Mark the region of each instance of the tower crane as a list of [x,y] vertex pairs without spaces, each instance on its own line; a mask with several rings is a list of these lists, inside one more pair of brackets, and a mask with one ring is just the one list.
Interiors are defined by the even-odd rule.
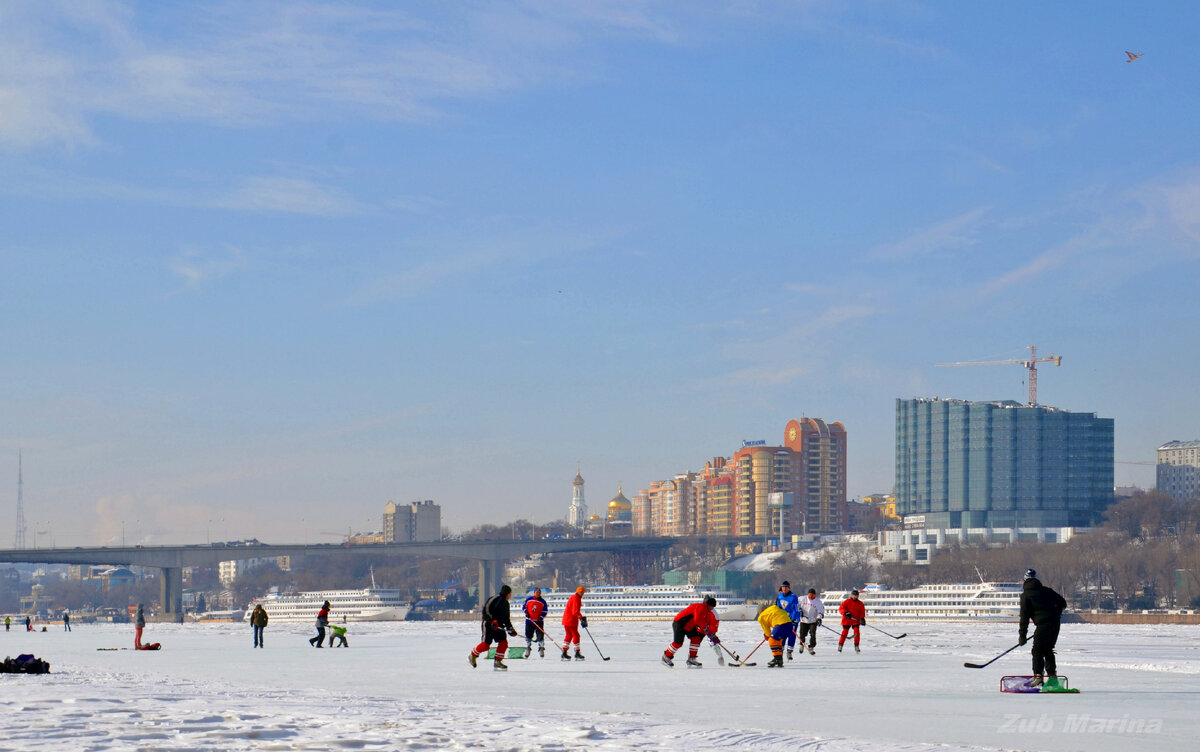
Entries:
[[1030,355],[1027,359],[1012,359],[992,361],[941,363],[936,366],[943,367],[974,366],[983,366],[1013,364],[1020,364],[1028,370],[1028,381],[1029,405],[1037,405],[1037,363],[1053,362],[1056,367],[1061,365],[1062,356],[1052,355],[1045,357],[1038,357],[1036,346],[1029,345]]

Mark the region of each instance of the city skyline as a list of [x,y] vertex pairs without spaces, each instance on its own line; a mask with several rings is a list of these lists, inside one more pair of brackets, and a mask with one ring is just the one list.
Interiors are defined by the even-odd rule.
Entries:
[[772,440],[784,420],[815,415],[846,426],[848,497],[892,490],[895,399],[1025,400],[1025,373],[1018,365],[938,369],[937,363],[1025,358],[1029,344],[1063,361],[1040,369],[1040,403],[1114,419],[1115,484],[1154,487],[1156,447],[1200,438],[1200,400],[1189,378],[1199,364],[1185,323],[1200,314],[1193,290],[1200,264],[1200,159],[1194,144],[1192,37],[1200,12],[1191,6],[993,7],[935,1],[863,7],[834,3],[447,3],[415,8],[323,2],[141,4],[99,0],[83,5],[12,1],[0,10],[0,342],[0,479],[0,533],[13,540],[20,449],[27,547],[232,540],[331,541],[330,531],[378,527],[382,504],[432,498],[448,527],[563,518],[579,462],[594,502],[731,454],[741,440]]

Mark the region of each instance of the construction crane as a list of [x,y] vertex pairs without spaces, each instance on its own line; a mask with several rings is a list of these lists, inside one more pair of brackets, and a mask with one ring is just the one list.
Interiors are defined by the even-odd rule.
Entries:
[[940,367],[983,366],[1013,364],[1020,364],[1028,370],[1028,381],[1029,405],[1037,405],[1037,363],[1053,362],[1056,367],[1061,365],[1061,356],[1052,355],[1038,358],[1036,346],[1029,345],[1030,355],[1028,359],[1012,359],[992,361],[946,363],[936,364]]

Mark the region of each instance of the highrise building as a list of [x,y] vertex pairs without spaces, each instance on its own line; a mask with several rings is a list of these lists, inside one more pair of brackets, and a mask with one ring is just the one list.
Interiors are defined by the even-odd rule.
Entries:
[[[784,446],[767,446],[765,441],[747,442],[728,459],[719,457],[707,462],[703,471],[678,474],[669,480],[654,481],[633,499],[634,535],[729,535],[743,537],[778,537],[782,515],[784,536],[802,533],[834,533],[846,530],[846,432],[841,423],[828,424],[817,418],[790,421],[784,429]],[[771,498],[786,498],[790,504],[781,509],[771,506]]]
[[402,506],[390,501],[384,506],[382,539],[386,543],[397,543],[441,540],[440,507],[431,500],[423,500]]
[[577,474],[573,480],[572,500],[568,510],[567,523],[570,528],[577,530],[584,530],[588,522],[588,516],[584,490],[585,482],[581,475],[581,470],[577,467]]
[[1200,441],[1171,441],[1159,447],[1156,453],[1156,490],[1181,500],[1200,497]]
[[948,529],[1090,526],[1113,497],[1113,420],[1039,405],[1026,405],[1011,401],[976,402],[935,399],[896,400],[896,506],[908,526]]

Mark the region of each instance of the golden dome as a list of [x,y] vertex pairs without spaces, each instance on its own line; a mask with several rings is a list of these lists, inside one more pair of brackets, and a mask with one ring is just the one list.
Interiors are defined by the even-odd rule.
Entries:
[[618,520],[624,516],[627,520],[632,510],[632,502],[623,494],[623,490],[619,487],[618,495],[608,502],[608,520]]

